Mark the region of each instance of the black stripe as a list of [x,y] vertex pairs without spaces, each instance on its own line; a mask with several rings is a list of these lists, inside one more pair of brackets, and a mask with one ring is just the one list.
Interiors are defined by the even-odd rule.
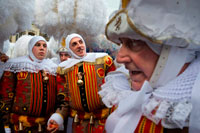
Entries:
[[[79,88],[80,92],[79,90],[80,93],[82,106],[84,110],[84,111],[89,112],[88,104],[87,101],[86,97],[85,84],[85,79],[83,74],[82,79],[84,83],[81,87],[80,85]],[[84,73],[83,69],[83,65],[82,64],[79,68],[79,72],[80,72]]]
[[[41,116],[45,116],[46,112],[47,104],[47,84],[48,82],[42,82],[43,88],[43,94],[42,103],[42,107]],[[44,78],[43,75],[42,78]],[[43,79],[41,80],[43,81]],[[44,102],[45,100],[46,102]]]

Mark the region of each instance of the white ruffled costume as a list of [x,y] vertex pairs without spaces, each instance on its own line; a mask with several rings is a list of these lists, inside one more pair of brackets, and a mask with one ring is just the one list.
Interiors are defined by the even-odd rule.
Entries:
[[[195,133],[200,132],[200,100],[198,94],[200,90],[200,57],[199,50],[200,52],[199,28],[200,20],[198,15],[199,9],[194,5],[198,5],[199,1],[194,0],[190,1],[182,1],[178,3],[167,1],[163,1],[157,2],[159,1],[150,0],[151,2],[143,0],[132,0],[126,10],[121,10],[111,19],[106,28],[107,37],[112,41],[119,44],[119,37],[125,37],[144,40],[152,50],[160,56],[150,81],[145,81],[140,91],[130,91],[130,94],[126,96],[117,102],[110,102],[109,95],[116,92],[116,87],[110,88],[113,91],[104,90],[107,94],[102,92],[98,93],[103,97],[105,103],[110,106],[117,103],[118,107],[108,118],[106,124],[106,131],[109,133],[122,133],[120,132],[130,133],[134,132],[138,124],[140,119],[143,115],[152,121],[157,124],[161,121],[162,127],[170,129],[189,127],[189,133]],[[179,75],[180,71],[186,62],[191,64]],[[160,53],[152,46],[159,45],[155,43],[163,44],[167,45],[160,45],[161,49]],[[149,9],[161,10],[162,12],[155,11],[157,13],[148,15]],[[105,89],[108,89],[111,83],[115,84],[115,81],[108,81],[108,85],[106,84],[103,85]],[[187,21],[182,20],[189,19],[192,24],[188,25]],[[161,17],[157,17],[162,15],[163,21],[159,21]],[[122,23],[116,23],[120,18]],[[188,10],[183,10],[187,6]],[[111,101],[115,101],[116,97]],[[121,30],[116,30],[117,28]]]

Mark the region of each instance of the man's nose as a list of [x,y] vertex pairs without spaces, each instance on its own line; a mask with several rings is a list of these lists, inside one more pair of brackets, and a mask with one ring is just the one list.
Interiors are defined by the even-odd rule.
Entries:
[[116,59],[117,62],[120,63],[125,63],[130,62],[130,57],[129,57],[127,52],[120,49],[117,54]]
[[46,47],[42,45],[41,44],[40,49],[44,49]]

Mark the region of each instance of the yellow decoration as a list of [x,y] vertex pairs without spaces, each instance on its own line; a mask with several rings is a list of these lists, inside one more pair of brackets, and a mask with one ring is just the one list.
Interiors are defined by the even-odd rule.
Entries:
[[23,126],[27,127],[31,127],[31,124],[28,122],[27,117],[28,116],[20,116],[19,119],[19,121],[23,123]]
[[122,2],[122,8],[126,8],[130,1],[131,0],[121,0]]
[[62,47],[66,47],[65,38],[62,38],[62,42],[61,43]]
[[36,118],[35,121],[35,123],[42,124],[42,125],[45,124],[45,118],[39,117],[41,118]]

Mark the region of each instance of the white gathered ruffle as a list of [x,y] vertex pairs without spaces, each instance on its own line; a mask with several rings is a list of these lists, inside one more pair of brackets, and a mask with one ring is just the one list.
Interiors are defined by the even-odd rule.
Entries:
[[119,68],[115,71],[114,72],[110,72],[105,78],[105,83],[101,86],[102,90],[98,92],[99,94],[102,98],[103,103],[108,107],[110,108],[111,107],[114,105],[118,105],[118,104],[122,98],[123,99],[132,93],[130,85],[128,79],[127,72],[124,67],[120,67],[122,68]]
[[115,88],[115,85],[114,87],[112,81],[108,81],[108,82],[105,83],[107,84],[104,84],[101,86],[102,90],[98,92],[99,94],[102,98],[103,103],[109,108],[110,108],[114,105],[119,105],[117,104],[121,101],[120,100],[126,97],[131,94],[132,91],[128,90],[120,90]]
[[14,72],[15,73],[25,71],[33,73],[36,73],[40,71],[41,70],[45,70],[46,72],[46,73],[56,76],[57,65],[54,63],[49,59],[44,59],[42,62],[42,63],[33,62],[29,60],[27,56],[22,56],[24,57],[15,58],[8,61],[3,65],[3,70],[6,71]]
[[189,122],[188,124],[189,115],[192,109],[192,103],[188,101],[184,100],[180,102],[171,102],[164,100],[159,100],[153,97],[149,99],[148,102],[143,105],[142,109],[145,116],[157,124],[161,121],[162,126],[166,128],[181,128],[181,130],[184,126],[188,126]]

